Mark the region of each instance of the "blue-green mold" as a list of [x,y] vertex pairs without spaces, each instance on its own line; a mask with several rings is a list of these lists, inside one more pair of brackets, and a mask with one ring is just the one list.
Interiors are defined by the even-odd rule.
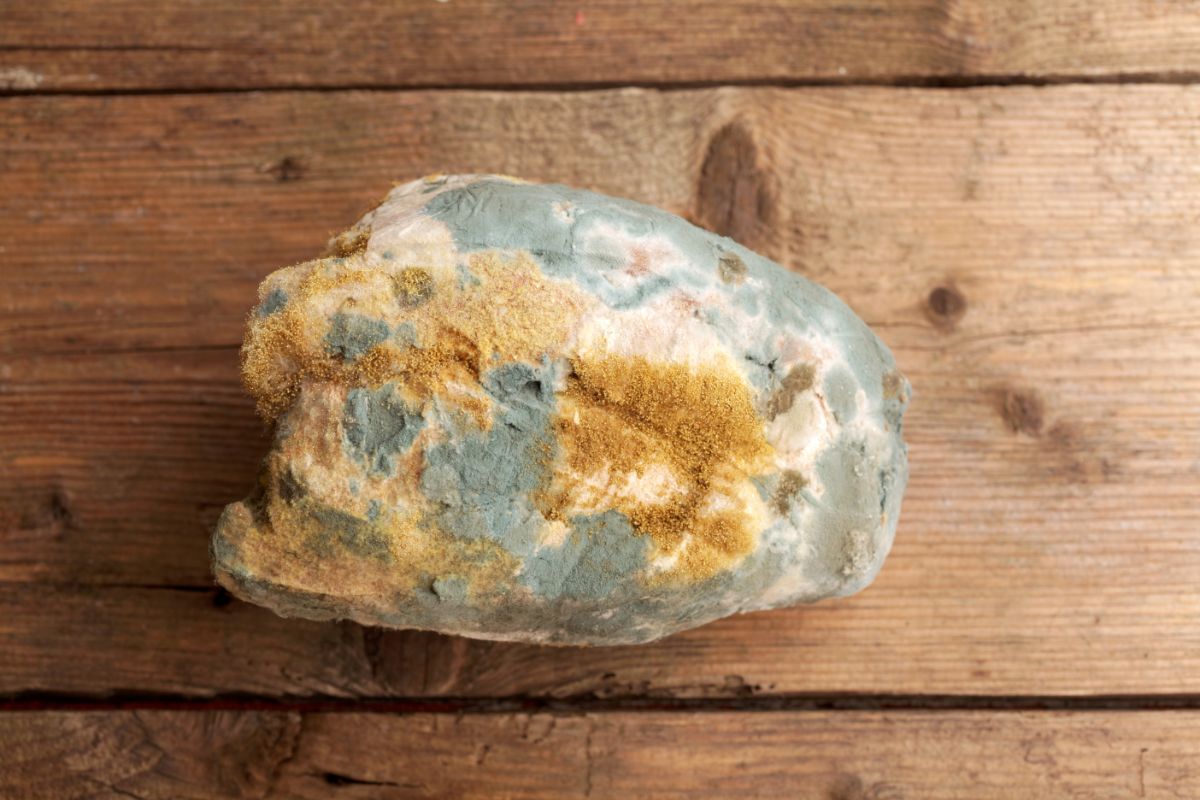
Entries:
[[649,539],[634,532],[627,517],[614,509],[599,514],[574,516],[570,521],[570,534],[560,546],[542,547],[527,558],[520,580],[539,594],[548,597],[564,597],[596,600],[610,596],[645,564],[649,546]]
[[837,366],[830,369],[825,376],[824,383],[824,395],[826,403],[832,411],[838,423],[844,425],[852,421],[857,416],[857,405],[855,397],[858,384],[851,372],[843,367]]
[[306,503],[307,511],[317,523],[317,531],[308,542],[308,547],[320,556],[331,557],[339,547],[356,556],[387,560],[390,556],[387,535],[368,519],[363,519],[341,510],[311,500]]
[[416,328],[411,321],[407,321],[398,325],[392,335],[394,341],[403,346],[414,347],[420,344]]
[[288,295],[283,289],[276,287],[269,292],[257,309],[258,316],[263,317],[269,316],[283,309],[286,305],[288,301]]
[[545,462],[556,446],[550,426],[555,406],[553,384],[556,369],[551,365],[510,363],[484,373],[480,382],[496,403],[491,430],[466,432],[452,440],[428,447],[420,484],[426,496],[441,508],[436,517],[444,529],[464,539],[490,538],[498,541],[511,552],[522,556],[531,552],[544,519],[528,498],[544,479]]
[[481,284],[480,278],[473,273],[468,264],[464,263],[459,263],[456,268],[456,273],[457,285],[460,290],[464,290],[473,286],[477,286]]
[[400,396],[394,383],[387,383],[377,389],[353,388],[348,392],[343,414],[343,435],[347,451],[373,474],[390,475],[394,470],[395,457],[409,448],[426,422],[418,409],[410,408]]
[[352,312],[338,312],[332,318],[329,330],[325,337],[326,347],[329,353],[350,361],[357,359],[372,348],[386,341],[391,333],[388,326],[385,322]]
[[[426,628],[474,636],[558,643],[617,644],[650,640],[733,613],[850,593],[871,581],[891,543],[907,473],[900,425],[910,391],[885,346],[837,296],[737,244],[651,206],[554,185],[523,184],[492,175],[417,181],[393,192],[388,211],[359,224],[390,249],[322,261],[319,269],[371,267],[390,277],[397,292],[382,320],[348,311],[328,315],[325,353],[350,363],[386,341],[398,349],[427,347],[416,331],[439,335],[420,323],[433,291],[454,294],[501,278],[472,272],[473,253],[531,257],[545,276],[565,282],[610,316],[605,330],[621,338],[622,313],[692,307],[687,326],[703,325],[702,346],[735,366],[751,386],[754,408],[768,428],[823,414],[819,449],[772,462],[763,474],[746,475],[766,517],[752,550],[705,578],[655,578],[649,567],[656,545],[615,508],[547,520],[537,500],[552,477],[547,466],[558,456],[558,394],[571,380],[571,346],[530,362],[505,363],[497,354],[478,368],[478,387],[490,400],[490,427],[437,393],[410,408],[395,384],[350,387],[340,415],[343,445],[357,472],[333,485],[350,487],[345,507],[311,492],[302,479],[303,460],[277,465],[261,489],[308,519],[302,551],[329,559],[350,558],[392,570],[388,536],[400,517],[376,495],[390,480],[416,481],[423,516],[403,536],[437,535],[467,546],[444,565],[424,564],[412,585],[385,587],[369,599],[336,587],[319,592],[271,578],[247,558],[272,550],[240,547],[238,536],[272,535],[262,496],[226,509],[211,547],[219,578],[241,595],[296,615],[319,619],[342,616],[389,626]],[[277,419],[276,450],[292,445],[309,415],[287,411]],[[398,475],[396,466],[424,429],[418,475]],[[266,294],[251,323],[287,306],[287,293],[277,287]],[[321,402],[328,392],[301,382],[295,406]],[[477,579],[481,570],[501,564],[506,572],[498,585]],[[421,216],[443,223],[386,230],[387,224],[408,225]],[[305,554],[284,546],[275,556],[281,564]],[[809,404],[803,414],[784,415],[799,402]],[[400,252],[422,254],[411,264],[397,256]]]
[[[518,185],[503,181],[484,180],[465,187],[447,190],[433,197],[425,207],[430,216],[447,223],[461,252],[491,249],[530,252],[548,276],[573,280],[585,291],[604,300],[610,307],[621,308],[639,305],[677,285],[664,276],[622,287],[612,284],[605,273],[625,266],[624,254],[614,245],[588,236],[599,225],[610,225],[632,236],[660,233],[674,234],[696,228],[674,216],[631,201],[608,198],[558,185]],[[711,260],[715,271],[720,249],[716,244],[683,235],[678,241],[687,256]],[[565,203],[568,210],[565,218],[552,209]]]
[[469,581],[461,575],[452,575],[436,578],[431,582],[430,587],[432,594],[436,596],[441,603],[463,603],[467,598],[469,587]]

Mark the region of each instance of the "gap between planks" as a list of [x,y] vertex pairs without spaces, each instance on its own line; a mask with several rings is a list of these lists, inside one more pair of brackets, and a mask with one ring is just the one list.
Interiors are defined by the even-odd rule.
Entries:
[[1016,87],[1165,85],[1184,86],[1200,83],[1200,71],[1189,71],[1135,72],[1105,75],[1093,75],[1069,73],[1041,75],[1010,74],[925,76],[917,75],[874,77],[828,77],[781,79],[728,79],[709,81],[644,81],[504,83],[469,82],[455,83],[395,84],[352,83],[333,85],[307,84],[280,84],[244,87],[238,86],[203,85],[188,87],[69,89],[0,89],[0,98],[49,96],[58,97],[186,96],[191,95],[364,92],[395,93],[448,92],[575,93],[605,92],[620,89],[638,89],[668,92],[726,88],[769,89],[844,88],[944,89],[949,90]]
[[430,714],[463,715],[530,713],[558,715],[605,714],[634,712],[691,714],[736,712],[761,713],[931,711],[936,712],[1097,712],[1200,711],[1200,694],[1162,695],[1103,695],[1089,696],[884,694],[820,693],[730,696],[709,698],[650,696],[598,697],[592,694],[552,699],[538,696],[413,698],[276,697],[232,694],[199,699],[173,695],[129,692],[94,695],[51,692],[24,692],[0,698],[0,714],[31,712],[173,711],[204,712],[215,711],[325,713],[366,713],[400,715]]

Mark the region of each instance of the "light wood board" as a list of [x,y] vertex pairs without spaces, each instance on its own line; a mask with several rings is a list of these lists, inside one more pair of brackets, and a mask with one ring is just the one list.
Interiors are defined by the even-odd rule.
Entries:
[[[353,696],[725,696],[757,693],[1172,694],[1200,691],[1200,177],[1200,91],[1179,86],[952,89],[877,88],[555,92],[330,92],[79,98],[18,96],[0,101],[0,646],[0,692],[168,692],[199,696],[237,692]],[[727,620],[642,649],[550,650],[283,620],[212,593],[206,536],[222,505],[247,492],[266,444],[237,377],[237,348],[257,282],[273,268],[307,258],[384,194],[392,182],[436,171],[495,171],[574,184],[661,205],[730,235],[839,292],[892,346],[916,393],[906,424],[913,473],[894,550],[876,585],[854,599]]]
[[480,716],[225,712],[115,711],[6,714],[0,717],[0,795],[57,800],[84,798],[380,798],[651,798],[780,797],[821,800],[935,800],[1037,798],[1190,798],[1200,793],[1200,715],[1195,712],[976,712],[638,713]]
[[333,4],[276,0],[251,4],[230,0],[121,0],[99,3],[80,0],[0,3],[0,88],[15,92],[314,87],[529,86],[818,81],[1034,80],[1147,78],[1168,81],[1200,72],[1200,7],[1185,0],[819,0],[704,0],[682,4],[671,0],[561,2],[557,0],[347,0]]

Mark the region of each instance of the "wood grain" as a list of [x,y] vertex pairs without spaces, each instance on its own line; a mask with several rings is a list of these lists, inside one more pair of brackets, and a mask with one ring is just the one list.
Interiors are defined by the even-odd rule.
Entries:
[[779,81],[899,81],[930,78],[1003,79],[1125,76],[1169,80],[1196,74],[1200,66],[1200,11],[1194,3],[1152,0],[860,0],[851,4],[834,0],[704,0],[681,7],[671,0],[560,2],[553,0],[352,0],[331,4],[278,0],[249,4],[228,0],[121,0],[96,4],[83,0],[47,0],[37,3],[0,3],[0,88],[19,92],[222,88],[500,86]]
[[85,713],[16,713],[0,716],[0,791],[4,796],[64,800],[80,798],[369,798],[438,797],[473,798],[627,798],[780,797],[828,800],[875,800],[1042,797],[1133,798],[1191,798],[1200,793],[1200,715],[1196,712],[990,712],[622,713],[569,715],[430,715],[129,711]]
[[[167,692],[201,696],[236,692],[349,696],[721,696],[822,692],[1061,694],[1200,692],[1200,406],[1200,158],[1200,92],[1188,87],[1057,87],[962,90],[812,89],[627,90],[577,93],[341,92],[78,98],[21,96],[0,101],[0,653],[0,692]],[[551,650],[284,620],[213,594],[207,567],[206,534],[221,506],[249,489],[265,443],[237,382],[236,349],[257,282],[272,268],[311,256],[398,180],[436,171],[496,171],[571,183],[659,204],[725,231],[837,291],[891,344],[917,392],[906,426],[913,474],[894,551],[876,585],[850,600],[723,621],[643,649]]]

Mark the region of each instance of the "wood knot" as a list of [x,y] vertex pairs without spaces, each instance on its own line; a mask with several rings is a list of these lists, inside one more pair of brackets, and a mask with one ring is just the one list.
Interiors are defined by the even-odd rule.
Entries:
[[828,800],[866,800],[867,796],[865,784],[859,776],[849,773],[839,773],[836,777],[827,794]]
[[1057,421],[1047,429],[1043,440],[1045,444],[1042,460],[1048,475],[1065,483],[1086,485],[1111,482],[1119,478],[1124,454],[1114,449],[1110,440],[1106,443],[1104,437],[1091,434],[1080,424],[1066,421]]
[[936,287],[930,292],[925,307],[927,315],[935,326],[943,330],[952,330],[967,312],[967,301],[965,295],[951,282],[945,285]]
[[61,487],[54,487],[43,501],[35,501],[12,520],[0,508],[0,531],[7,527],[12,527],[14,522],[17,530],[51,538],[59,538],[75,527],[76,521],[67,492]]
[[779,218],[778,201],[779,195],[778,182],[773,173],[761,164],[760,153],[752,134],[742,121],[734,121],[721,128],[710,140],[700,172],[696,191],[693,217],[698,224],[718,234],[729,237],[751,249],[764,251],[775,238]]
[[1001,411],[1004,421],[1014,433],[1024,433],[1030,436],[1040,436],[1044,423],[1044,405],[1039,395],[1032,390],[1022,390],[1008,389],[1003,392]]
[[52,492],[48,500],[45,517],[52,526],[60,529],[72,527],[74,523],[74,516],[65,490],[57,486]]
[[273,176],[277,182],[287,182],[298,181],[304,177],[306,169],[303,163],[298,159],[292,156],[284,156],[266,167],[265,171]]

